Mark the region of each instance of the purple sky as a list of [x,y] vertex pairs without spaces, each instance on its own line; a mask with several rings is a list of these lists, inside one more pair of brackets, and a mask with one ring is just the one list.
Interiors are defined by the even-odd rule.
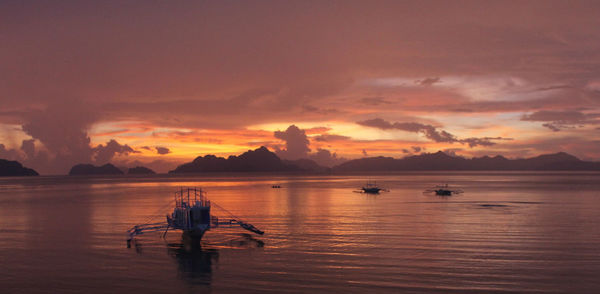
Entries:
[[600,159],[600,1],[239,1],[189,2],[149,1],[1,1],[0,12],[0,158],[15,159],[46,174],[66,173],[73,164],[82,162],[101,163],[111,162],[125,167],[143,163],[161,172],[206,153],[221,155],[235,154],[264,145],[289,158],[310,158],[328,166],[347,159],[381,155],[398,157],[443,149],[465,156],[496,155],[523,157],[564,150],[588,161]]

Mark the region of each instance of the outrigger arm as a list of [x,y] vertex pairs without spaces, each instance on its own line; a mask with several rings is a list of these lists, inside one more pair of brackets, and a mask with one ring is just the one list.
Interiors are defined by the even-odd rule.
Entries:
[[162,238],[165,239],[167,233],[170,227],[170,226],[167,225],[167,227],[164,233],[163,234]]
[[[162,237],[165,238],[168,231],[171,227],[165,222],[160,222],[158,223],[153,223],[147,224],[137,225],[131,228],[127,231],[128,237],[127,241],[128,245],[132,239],[137,236],[145,233],[154,232],[165,230]],[[253,225],[244,221],[236,219],[230,219],[226,221],[220,221],[216,218],[214,218],[211,223],[210,228],[215,228],[225,226],[225,227],[230,226],[238,225],[244,229],[260,235],[264,235],[264,232]]]
[[[130,243],[136,236],[150,232],[165,231],[162,235],[164,239],[169,229],[181,230],[185,233],[193,234],[198,238],[202,238],[202,236],[207,230],[221,226],[234,226],[238,225],[242,228],[249,231],[261,235],[265,233],[253,225],[242,220],[225,209],[205,198],[203,191],[195,188],[183,190],[183,188],[179,191],[175,192],[175,207],[172,214],[166,216],[166,222],[149,223],[153,218],[146,223],[134,226],[127,231],[127,243],[129,248]],[[211,206],[218,208],[228,214],[225,221],[219,221],[219,217],[210,214]]]
[[168,224],[164,222],[159,222],[161,223],[153,223],[137,225],[127,230],[128,239],[127,240],[127,244],[129,245],[132,239],[136,236],[141,235],[145,233],[152,232],[161,231],[166,228],[168,230],[169,226]]
[[257,234],[261,235],[265,234],[263,233],[265,232],[257,228],[253,225],[249,223],[236,219],[230,219],[226,221],[216,221],[212,222],[211,228],[214,228],[220,226],[229,226],[238,225],[242,228]]

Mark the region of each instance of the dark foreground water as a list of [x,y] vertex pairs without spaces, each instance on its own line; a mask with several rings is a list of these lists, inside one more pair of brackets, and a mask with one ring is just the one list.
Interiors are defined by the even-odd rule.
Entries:
[[[402,173],[390,175],[315,176],[237,175],[232,176],[117,178],[51,177],[0,179],[0,293],[255,293],[259,292],[322,293],[342,292],[357,293],[444,293],[497,292],[600,293],[600,173]],[[209,231],[198,249],[182,241],[180,232],[170,232],[164,241],[158,232],[140,236],[133,248],[126,248],[125,230],[132,225],[146,221],[158,212],[161,221],[169,209],[160,209],[172,199],[172,192],[180,186],[204,187],[210,199],[265,231],[265,236],[250,235],[240,229],[217,229]],[[449,183],[465,190],[464,194],[445,198],[421,194],[424,189],[439,183]],[[392,190],[377,196],[354,193],[368,178]],[[271,189],[273,183],[281,184],[282,189]]]

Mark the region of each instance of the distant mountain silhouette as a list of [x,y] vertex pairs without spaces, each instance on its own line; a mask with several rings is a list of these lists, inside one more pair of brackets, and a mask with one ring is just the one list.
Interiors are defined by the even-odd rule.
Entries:
[[489,156],[468,159],[452,156],[440,151],[436,153],[429,153],[397,159],[389,157],[375,157],[358,159],[348,161],[333,168],[333,171],[342,172],[365,171],[393,171],[416,170],[600,170],[600,162],[593,162],[581,161],[576,157],[563,152],[552,154],[548,154],[526,159],[508,159],[502,156],[489,157]]
[[226,159],[222,157],[218,157],[213,155],[199,156],[191,162],[180,165],[175,169],[168,173],[192,173],[215,172],[276,172],[299,171],[319,171],[326,168],[317,165],[313,160],[304,159],[293,161],[282,160],[274,153],[263,146],[255,150],[250,150],[238,156],[230,156]]
[[141,166],[136,166],[138,167],[130,168],[128,169],[127,174],[156,174],[154,171],[148,168]]
[[0,176],[37,176],[39,175],[35,170],[28,168],[22,166],[22,164],[16,161],[12,161],[0,159]]
[[78,164],[72,167],[70,171],[69,170],[69,175],[121,175],[124,173],[120,169],[109,163],[101,166],[95,166],[91,164]]

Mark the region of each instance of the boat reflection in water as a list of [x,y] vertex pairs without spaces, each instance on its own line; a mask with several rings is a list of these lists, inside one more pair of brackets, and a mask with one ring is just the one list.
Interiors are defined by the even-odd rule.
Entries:
[[[187,234],[183,234],[180,240],[175,242],[170,242],[166,244],[167,252],[176,262],[177,266],[178,276],[183,280],[193,285],[210,285],[212,281],[212,274],[219,261],[220,250],[229,248],[244,249],[260,248],[264,247],[264,242],[255,238],[250,234],[242,233],[240,234],[227,234],[221,235],[218,241],[208,242],[189,237]],[[139,240],[132,242],[133,247],[138,254],[144,254],[143,243]],[[153,249],[157,245],[151,243],[148,254],[152,254]]]
[[178,267],[178,276],[182,279],[192,284],[199,285],[209,285],[212,280],[213,267],[218,263],[219,253],[218,249],[206,249],[202,248],[201,243],[190,239],[186,240],[182,238],[182,243],[171,243],[167,244],[168,254],[176,260]]
[[[263,235],[264,232],[248,222],[242,220],[227,210],[212,202],[205,197],[205,193],[200,189],[192,188],[181,189],[174,194],[174,201],[175,205],[172,214],[166,216],[166,222],[151,222],[152,218],[147,222],[134,226],[127,230],[127,247],[129,248],[133,245],[137,253],[142,253],[142,247],[136,237],[151,232],[162,232],[162,237],[166,240],[169,229],[176,229],[182,231],[180,243],[167,243],[168,254],[177,260],[180,277],[194,284],[205,285],[211,284],[212,265],[218,261],[219,252],[216,248],[239,247],[264,247],[264,242],[253,238],[250,234],[217,234],[220,244],[206,243],[202,241],[205,233],[211,229],[222,228],[227,232],[227,228],[240,227],[258,235]],[[224,219],[211,214],[212,205],[227,214]],[[209,246],[203,248],[203,243]],[[164,207],[169,207],[171,203]]]
[[178,274],[180,278],[194,285],[210,285],[211,279],[214,268],[218,263],[220,254],[219,250],[222,249],[232,248],[243,249],[260,248],[264,247],[264,242],[255,238],[250,234],[242,233],[240,234],[226,235],[225,238],[215,243],[211,242],[202,246],[203,242],[199,242],[196,238],[190,238],[183,235],[180,243],[167,243],[168,254],[176,260],[178,267]]
[[238,238],[233,238],[227,241],[228,246],[230,247],[241,248],[260,248],[264,247],[264,242],[260,240],[253,237],[253,235],[245,233],[241,233]]

